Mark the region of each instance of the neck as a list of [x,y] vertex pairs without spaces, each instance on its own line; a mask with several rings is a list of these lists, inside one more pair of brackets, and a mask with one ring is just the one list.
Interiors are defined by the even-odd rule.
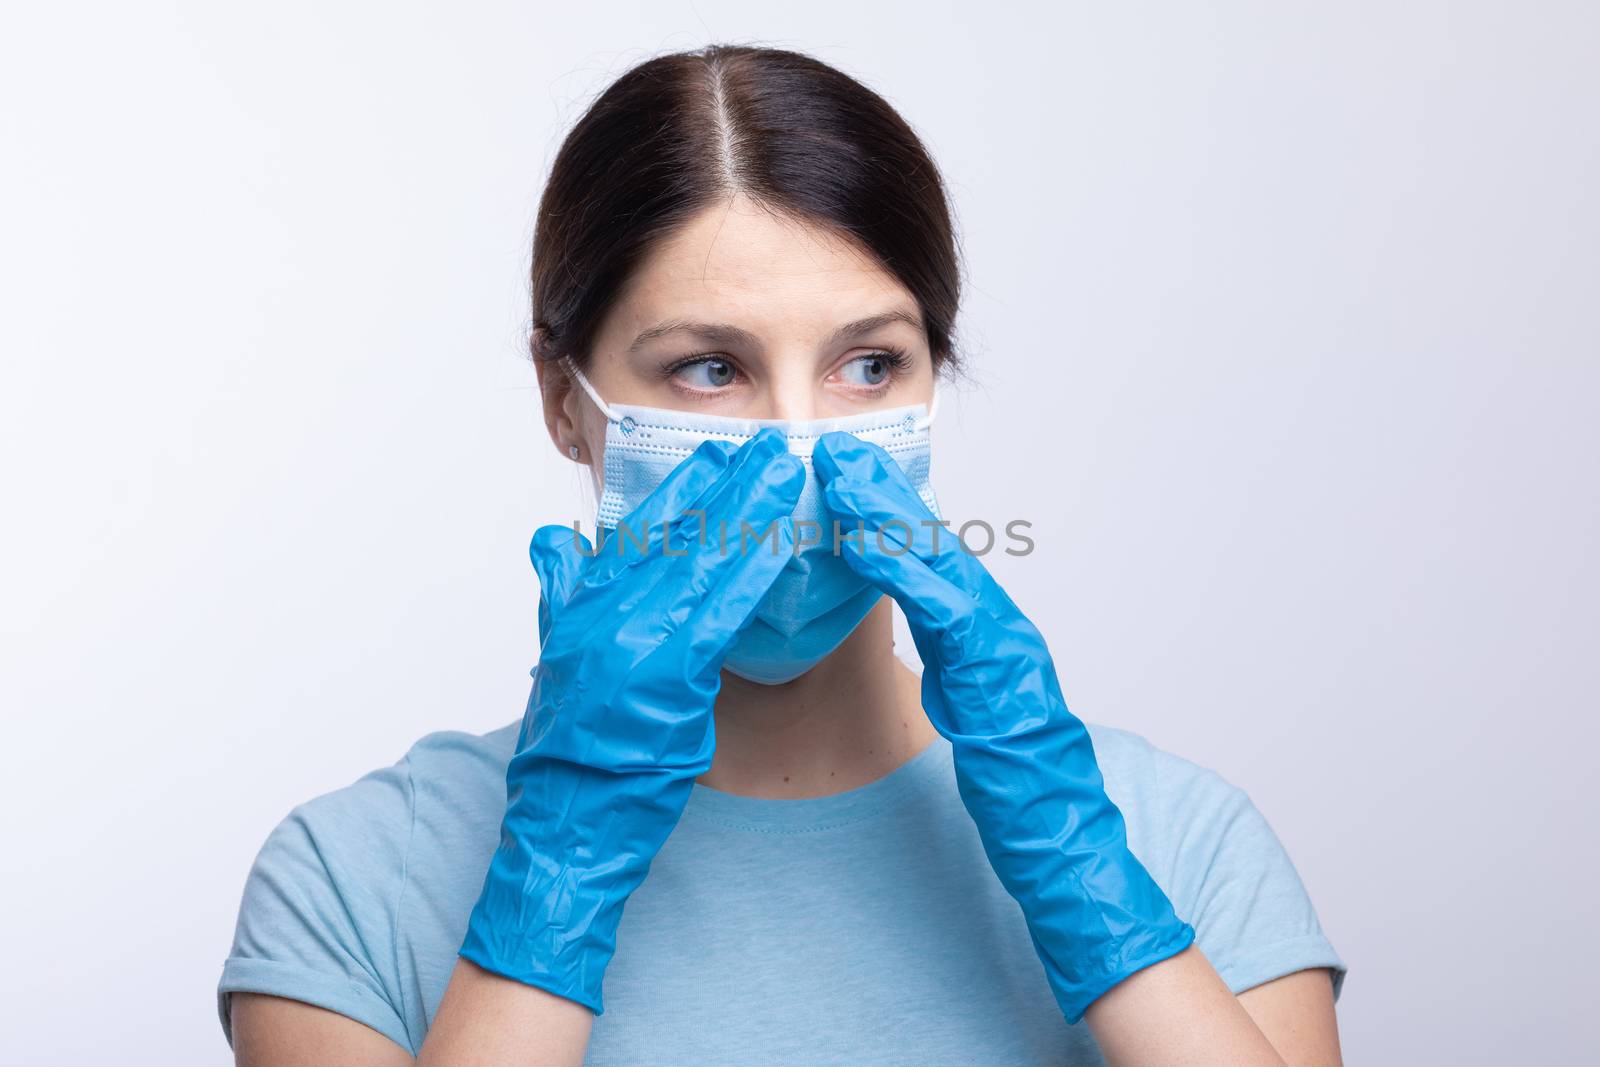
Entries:
[[711,769],[696,780],[702,784],[732,794],[777,799],[794,799],[830,795],[874,782],[924,750],[937,735],[921,706],[919,677],[894,655],[891,601],[885,596],[843,644],[808,673],[777,687],[754,683],[724,671],[715,710],[716,748]]

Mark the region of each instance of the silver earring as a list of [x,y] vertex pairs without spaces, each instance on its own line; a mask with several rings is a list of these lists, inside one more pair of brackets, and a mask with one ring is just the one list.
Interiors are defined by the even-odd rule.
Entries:
[[571,445],[569,448],[569,456],[575,461],[580,458],[580,451],[579,447],[575,445]]

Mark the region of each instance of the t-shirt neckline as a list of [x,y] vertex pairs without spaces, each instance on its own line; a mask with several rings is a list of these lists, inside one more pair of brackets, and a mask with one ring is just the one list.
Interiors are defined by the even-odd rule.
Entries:
[[769,833],[794,833],[815,832],[853,823],[880,813],[932,784],[949,759],[950,741],[938,734],[924,749],[882,777],[853,789],[820,797],[789,799],[750,797],[729,793],[695,782],[683,813],[684,820],[710,820],[729,828]]

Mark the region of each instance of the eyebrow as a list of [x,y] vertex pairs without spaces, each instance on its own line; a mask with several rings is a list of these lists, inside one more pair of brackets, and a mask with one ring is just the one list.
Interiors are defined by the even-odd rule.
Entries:
[[[760,341],[753,333],[727,323],[708,323],[679,320],[668,320],[641,332],[629,347],[629,351],[635,351],[647,342],[666,335],[677,333],[687,333],[714,343],[738,345],[753,348],[760,347]],[[898,322],[904,323],[921,332],[924,328],[920,317],[901,309],[895,309],[851,322],[838,327],[826,340],[824,344],[831,346],[871,332],[883,326]]]

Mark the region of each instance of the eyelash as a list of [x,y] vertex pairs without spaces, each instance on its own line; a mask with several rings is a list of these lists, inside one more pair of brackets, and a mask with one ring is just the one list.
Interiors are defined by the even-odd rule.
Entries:
[[[864,359],[881,358],[890,364],[891,372],[884,382],[873,388],[883,388],[911,366],[912,361],[907,350],[894,346],[884,346],[853,358],[848,362],[854,362]],[[669,380],[673,379],[678,371],[686,367],[713,361],[726,362],[734,366],[737,373],[737,363],[720,353],[697,353],[678,360],[662,368],[662,375]],[[686,386],[679,386],[692,392],[707,393],[721,390],[702,390]]]
[[878,357],[885,359],[891,366],[891,378],[910,368],[912,361],[907,351],[897,347],[887,346],[854,358],[859,359]]

